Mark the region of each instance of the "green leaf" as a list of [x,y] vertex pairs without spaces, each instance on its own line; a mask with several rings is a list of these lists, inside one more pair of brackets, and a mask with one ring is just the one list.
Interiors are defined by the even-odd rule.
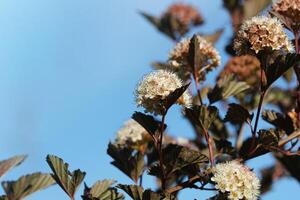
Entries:
[[97,181],[91,188],[88,188],[85,184],[84,195],[82,196],[83,200],[123,200],[124,198],[123,194],[119,193],[118,193],[116,189],[111,187],[115,182],[114,180],[105,180],[101,181]]
[[298,55],[294,53],[290,53],[286,55],[281,55],[277,56],[274,62],[269,66],[265,69],[265,70],[267,81],[265,88],[267,89],[268,88],[280,77],[292,67],[297,66],[299,63],[300,65],[300,55]]
[[0,161],[0,177],[4,175],[7,172],[13,168],[21,164],[27,157],[26,155],[21,155],[19,156],[15,156],[6,160]]
[[108,146],[107,152],[113,159],[114,160],[110,163],[113,165],[123,172],[124,173],[136,183],[138,182],[138,180],[143,173],[144,171],[144,156],[139,152],[133,152],[133,150],[128,149],[124,148],[120,148],[115,145],[110,143]]
[[234,124],[241,124],[245,122],[251,123],[252,120],[254,115],[249,113],[247,109],[240,105],[239,104],[231,103],[230,105],[229,103],[229,108],[224,119],[224,121],[233,123]]
[[54,184],[55,182],[51,176],[50,174],[44,174],[37,172],[39,173],[35,173],[28,175],[23,176],[18,179],[19,180],[13,181],[6,181],[2,182],[2,186],[9,200],[18,200],[23,199],[28,196],[35,192],[39,191],[48,187]]
[[144,190],[141,186],[133,185],[124,185],[121,184],[117,185],[117,188],[119,188],[125,192],[134,200],[143,200],[143,194]]
[[195,124],[201,132],[205,131],[203,129],[204,127],[207,131],[213,122],[218,116],[218,110],[216,107],[212,106],[203,106],[205,105],[200,106],[196,105],[191,109],[187,109],[185,110],[185,114],[193,124]]
[[265,110],[264,112],[263,110],[262,117],[263,119],[273,125],[277,128],[284,130],[288,135],[294,132],[295,130],[295,128],[292,120],[288,115],[284,116],[283,114],[270,110]]
[[208,97],[210,102],[210,104],[212,104],[220,100],[224,100],[231,96],[234,96],[250,88],[251,87],[244,82],[235,81],[233,75],[227,75],[220,79],[212,90],[208,93]]
[[52,176],[56,182],[66,193],[69,197],[74,198],[74,196],[78,188],[82,182],[86,174],[86,173],[81,171],[78,169],[74,171],[71,173],[68,168],[69,167],[68,163],[66,163],[60,158],[56,156],[52,155],[48,155],[46,159],[48,164],[53,172]]
[[258,14],[266,8],[272,1],[273,0],[245,0],[244,3],[244,7],[243,5],[244,11],[244,18],[246,19],[254,16]]

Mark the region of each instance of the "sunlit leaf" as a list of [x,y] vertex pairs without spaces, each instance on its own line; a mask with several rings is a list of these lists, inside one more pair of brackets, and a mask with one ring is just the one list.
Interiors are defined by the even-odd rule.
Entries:
[[144,189],[142,187],[135,185],[124,185],[120,184],[116,186],[121,189],[125,192],[134,200],[145,200],[143,199],[143,195]]
[[244,82],[242,82],[234,80],[234,79],[233,75],[227,75],[220,79],[212,90],[208,93],[208,97],[211,104],[212,104],[220,100],[224,100],[231,96],[234,96],[250,88],[251,87]]
[[90,188],[85,185],[84,193],[83,197],[82,195],[83,200],[123,200],[124,198],[123,194],[119,193],[118,193],[116,189],[111,187],[115,182],[114,180],[104,180],[102,181],[98,181]]
[[6,160],[4,160],[0,161],[0,177],[4,175],[7,172],[13,168],[19,165],[25,160],[27,156],[25,155],[21,155],[19,156],[15,156]]
[[42,190],[54,184],[55,182],[51,176],[50,174],[34,173],[32,174],[26,175],[19,178],[18,180],[14,181],[6,181],[2,182],[2,185],[5,192],[9,200],[21,200],[35,192]]
[[266,8],[272,1],[273,0],[245,0],[244,3],[244,15],[245,19],[252,17],[258,14]]
[[70,168],[69,167],[68,163],[66,163],[60,158],[56,156],[52,155],[48,155],[46,160],[51,169],[53,173],[52,176],[56,182],[66,193],[69,197],[74,198],[74,196],[78,188],[82,182],[86,174],[86,173],[78,169],[74,171],[71,173],[68,168]]

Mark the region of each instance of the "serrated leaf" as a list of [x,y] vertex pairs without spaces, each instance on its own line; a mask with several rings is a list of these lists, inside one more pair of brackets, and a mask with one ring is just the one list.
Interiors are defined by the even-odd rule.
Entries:
[[110,143],[107,150],[108,155],[110,155],[113,159],[114,160],[110,163],[113,165],[123,172],[124,173],[136,183],[138,182],[139,177],[143,174],[144,168],[144,156],[139,152],[135,152],[134,154],[133,150],[128,149],[124,148],[120,148],[115,145]]
[[266,8],[272,1],[273,0],[245,0],[244,3],[244,7],[243,5],[244,11],[244,18],[246,19],[254,16],[258,14]]
[[277,147],[278,145],[278,144],[280,137],[280,133],[277,131],[273,129],[268,129],[270,130],[259,130],[258,134],[259,136],[258,138],[260,143],[264,146],[268,147],[273,146]]
[[[163,149],[163,154],[165,170],[166,171],[168,175],[170,175],[178,171],[179,171],[183,172],[184,170],[183,169],[189,166],[196,165],[198,169],[209,161],[206,155],[205,155],[198,151],[190,149],[190,148],[177,145],[173,144],[169,144],[168,146]],[[160,168],[158,163],[154,163],[149,169],[149,174],[151,175],[160,176]]]
[[117,185],[117,188],[119,188],[125,192],[134,200],[143,200],[143,194],[144,190],[141,186],[133,185],[126,185],[121,184]]
[[123,200],[124,198],[123,194],[119,193],[118,193],[116,189],[111,187],[115,182],[114,180],[104,180],[102,181],[98,181],[90,188],[89,188],[85,185],[84,195],[82,196],[83,200]]
[[264,112],[263,110],[262,117],[263,119],[273,125],[277,128],[284,130],[288,135],[294,132],[295,130],[292,119],[288,116],[284,116],[283,114],[270,110],[265,110]]
[[0,177],[4,175],[7,172],[13,168],[21,164],[27,157],[26,155],[22,155],[18,156],[15,156],[6,160],[4,160],[0,161]]
[[266,89],[268,88],[280,77],[291,68],[300,64],[300,55],[294,53],[290,53],[286,55],[281,55],[277,56],[273,64],[272,64],[265,69],[266,76],[267,82],[265,87]]
[[26,175],[19,178],[18,180],[14,181],[6,181],[2,182],[2,186],[9,200],[19,200],[23,199],[33,193],[46,188],[55,183],[53,179],[50,174],[34,173],[32,174]]
[[74,196],[78,188],[82,182],[86,174],[86,173],[78,169],[74,171],[71,173],[68,168],[70,168],[69,167],[68,163],[66,163],[60,158],[56,156],[52,155],[48,155],[46,159],[48,164],[53,172],[52,176],[56,182],[66,193],[69,197],[74,198]]
[[254,115],[249,113],[247,109],[240,105],[239,104],[231,103],[230,105],[229,103],[229,108],[224,119],[225,122],[230,122],[234,124],[241,124],[245,122],[249,122],[249,124],[252,120]]
[[250,88],[251,87],[244,82],[242,82],[234,80],[234,79],[233,75],[227,75],[220,79],[212,90],[208,93],[208,97],[210,102],[210,104],[212,104],[220,100],[224,100],[231,96],[234,96]]
[[205,131],[203,129],[204,127],[207,131],[208,130],[213,121],[218,117],[218,110],[216,107],[212,106],[207,106],[201,105],[203,106],[199,106],[195,105],[192,109],[187,109],[185,110],[185,114],[193,124],[197,126],[201,132]]

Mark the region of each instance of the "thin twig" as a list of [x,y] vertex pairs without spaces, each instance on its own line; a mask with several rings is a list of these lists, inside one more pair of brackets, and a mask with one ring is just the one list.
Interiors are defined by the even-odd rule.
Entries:
[[166,192],[171,194],[172,193],[177,192],[183,189],[191,186],[198,181],[200,181],[203,179],[199,176],[195,176],[190,178],[186,181],[181,183],[174,187],[167,189]]
[[295,131],[297,132],[294,132],[287,137],[279,141],[278,146],[282,147],[283,146],[289,142],[290,141],[296,138],[300,138],[300,131]]
[[158,148],[157,148],[159,160],[161,172],[161,186],[163,191],[165,190],[166,182],[165,172],[163,162],[163,149],[162,151],[163,137],[164,127],[165,119],[167,111],[165,111],[162,115],[162,119],[160,133],[158,140],[158,145],[157,143]]

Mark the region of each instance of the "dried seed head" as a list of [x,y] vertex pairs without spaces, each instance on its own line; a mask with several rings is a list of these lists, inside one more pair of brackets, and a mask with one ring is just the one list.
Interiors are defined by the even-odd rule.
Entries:
[[284,19],[288,20],[288,23],[285,24],[289,24],[294,31],[299,31],[300,27],[300,0],[278,0],[273,3],[272,8],[273,11],[280,14],[280,15],[284,16]]
[[283,29],[282,25],[277,18],[273,18],[264,16],[256,16],[244,22],[241,27],[237,34],[236,38],[234,42],[234,49],[238,55],[251,54],[257,54],[261,51],[266,50],[273,50],[271,51],[280,50],[286,52],[293,52],[293,47],[286,34]]
[[165,16],[170,16],[175,19],[182,25],[188,27],[192,25],[198,25],[203,23],[203,18],[197,9],[196,9],[192,6],[186,4],[180,3],[174,3],[176,4],[172,4],[163,15],[162,18]]
[[245,56],[240,56],[232,57],[227,63],[224,68],[222,72],[220,73],[218,78],[221,78],[228,74],[234,74],[239,81],[243,81],[250,85],[254,87],[257,87],[259,83],[260,77],[260,64],[259,60],[255,57],[250,55],[243,55]]
[[212,170],[213,174],[212,181],[216,183],[215,188],[224,193],[228,193],[228,199],[233,200],[245,199],[248,200],[257,200],[260,193],[259,189],[260,187],[260,180],[256,177],[255,173],[250,170],[247,166],[243,165],[236,161],[231,161],[225,163],[217,164]]
[[[146,112],[154,113],[156,115],[163,114],[165,108],[163,107],[162,102],[164,100],[173,92],[177,89],[183,86],[183,83],[181,79],[179,79],[177,75],[171,72],[164,70],[157,70],[145,76],[139,83],[135,93],[137,106],[141,106],[144,107]],[[192,103],[192,98],[190,94],[186,90],[179,99],[175,102],[186,107],[190,107]]]

